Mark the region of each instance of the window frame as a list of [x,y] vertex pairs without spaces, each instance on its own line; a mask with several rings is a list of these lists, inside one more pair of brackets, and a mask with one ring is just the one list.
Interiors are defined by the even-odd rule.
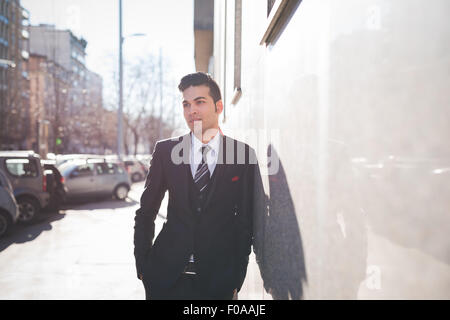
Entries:
[[[270,10],[268,14],[267,22],[265,26],[263,36],[260,42],[260,45],[268,45],[272,43],[274,39],[275,39],[280,35],[285,24],[288,20],[292,12],[297,8],[298,4],[300,4],[302,0],[275,0],[275,2]],[[268,12],[269,10],[269,1],[268,3]]]
[[[96,171],[95,164],[93,163],[87,163],[85,164],[80,164],[75,167],[71,174],[75,173],[73,172],[78,172],[79,174],[75,176],[72,177],[75,178],[81,178],[92,177],[96,175]],[[92,166],[92,170],[89,172],[92,174],[86,174],[82,171],[79,171],[79,168],[85,166]],[[86,170],[85,172],[87,172]]]
[[[105,162],[103,163],[96,163],[96,174],[100,176],[114,175],[118,173],[117,165],[112,164],[112,163]],[[97,168],[103,166],[108,170],[103,173],[99,173]],[[113,172],[110,171],[112,170]]]
[[[39,167],[38,167],[36,162],[34,159],[24,158],[6,158],[5,161],[5,168],[7,173],[13,177],[22,179],[29,178],[34,179],[39,177],[40,175]],[[23,160],[27,160],[28,162],[28,164],[32,165],[35,170],[35,175],[18,175],[10,171],[10,169],[8,167],[8,161],[10,160],[14,160],[18,161]],[[18,165],[21,162],[17,162]]]
[[234,29],[234,74],[233,93],[231,102],[232,106],[237,104],[242,94],[242,0],[235,0],[234,13],[235,26]]

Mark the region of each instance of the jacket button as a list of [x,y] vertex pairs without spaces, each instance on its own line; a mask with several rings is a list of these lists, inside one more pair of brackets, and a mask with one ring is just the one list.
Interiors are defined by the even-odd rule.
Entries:
[[197,212],[201,212],[201,208],[199,206],[197,209]]

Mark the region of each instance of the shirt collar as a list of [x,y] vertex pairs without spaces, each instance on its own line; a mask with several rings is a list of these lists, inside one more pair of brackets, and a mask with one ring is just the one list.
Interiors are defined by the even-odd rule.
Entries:
[[204,146],[208,145],[212,148],[211,149],[215,151],[215,154],[218,154],[218,152],[220,144],[220,137],[221,135],[219,130],[214,137],[206,144],[204,144],[191,132],[192,145],[194,149],[192,149],[196,152],[200,152],[201,151],[201,147]]

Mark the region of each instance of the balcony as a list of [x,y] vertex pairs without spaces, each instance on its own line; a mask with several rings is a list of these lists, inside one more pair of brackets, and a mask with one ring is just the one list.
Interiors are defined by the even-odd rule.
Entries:
[[22,50],[21,55],[23,59],[28,60],[29,58],[29,52],[28,52],[24,50]]
[[29,32],[26,30],[22,30],[22,38],[25,39],[29,39]]
[[22,11],[22,17],[23,19],[27,19],[27,21],[30,17],[30,15],[28,11],[24,9]]

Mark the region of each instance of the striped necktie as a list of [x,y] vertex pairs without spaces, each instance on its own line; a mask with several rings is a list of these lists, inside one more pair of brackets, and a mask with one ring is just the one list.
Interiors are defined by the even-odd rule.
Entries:
[[195,174],[194,181],[200,192],[202,192],[206,187],[210,180],[210,172],[208,168],[208,166],[206,162],[206,157],[207,153],[211,150],[211,148],[208,144],[207,146],[203,146],[201,149],[202,154],[202,158],[201,162],[198,167]]
[[[200,194],[205,189],[210,180],[210,172],[207,164],[206,157],[207,153],[211,150],[212,150],[210,146],[206,145],[207,146],[202,146],[201,150],[202,154],[202,158],[201,162],[198,167],[195,174],[194,181],[197,187],[200,191]],[[194,263],[194,256],[192,253],[189,260],[189,263]]]

